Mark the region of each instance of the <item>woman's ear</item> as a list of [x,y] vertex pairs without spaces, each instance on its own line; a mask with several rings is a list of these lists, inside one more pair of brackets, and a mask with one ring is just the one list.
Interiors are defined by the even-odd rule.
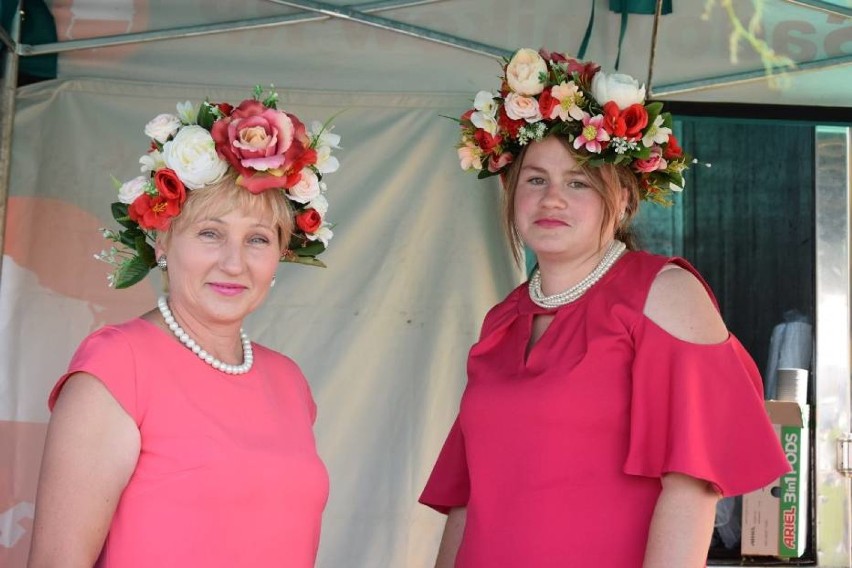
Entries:
[[165,239],[161,236],[157,236],[154,246],[155,255],[155,259],[159,259],[162,256],[166,254],[166,247],[164,241]]
[[628,188],[621,184],[619,195],[619,206],[618,210],[630,213],[627,211],[630,204],[630,193]]

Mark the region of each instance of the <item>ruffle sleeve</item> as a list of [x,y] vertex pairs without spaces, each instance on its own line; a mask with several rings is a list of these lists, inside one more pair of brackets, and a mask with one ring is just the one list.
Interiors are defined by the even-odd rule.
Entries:
[[101,381],[110,393],[139,426],[142,418],[137,386],[135,357],[130,341],[122,331],[114,327],[104,327],[84,339],[71,359],[66,373],[60,377],[49,396],[48,406],[52,410],[64,384],[71,375],[78,372],[83,372],[91,375]]
[[732,335],[720,344],[695,344],[677,339],[643,315],[634,331],[635,353],[632,375],[631,427],[628,453],[623,470],[628,474],[655,477],[668,473],[677,472],[708,481],[724,496],[733,496],[759,489],[789,471],[789,466],[764,406],[761,377],[753,361],[739,341]]
[[452,426],[427,483],[418,501],[446,515],[453,507],[462,507],[467,505],[470,493],[470,481],[465,450],[463,434],[458,417]]

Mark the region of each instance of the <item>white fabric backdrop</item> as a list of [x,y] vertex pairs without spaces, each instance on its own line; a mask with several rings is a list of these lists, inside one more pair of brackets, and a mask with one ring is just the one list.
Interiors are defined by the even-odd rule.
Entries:
[[[249,317],[246,328],[253,339],[294,357],[308,377],[320,410],[316,429],[319,451],[331,474],[331,496],[325,513],[318,567],[427,567],[433,562],[444,517],[415,503],[454,416],[464,381],[465,359],[485,312],[521,279],[501,235],[497,186],[460,171],[455,156],[456,126],[439,115],[457,116],[468,105],[467,95],[337,93],[281,91],[281,106],[306,121],[326,118],[343,109],[334,131],[342,136],[341,170],[326,177],[336,235],[324,257],[328,270],[281,264],[277,285],[263,307]],[[240,101],[251,90],[80,79],[48,82],[20,89],[15,126],[11,185],[0,303],[0,534],[10,543],[0,547],[0,565],[23,567],[44,425],[48,419],[46,396],[82,338],[104,323],[128,319],[153,307],[159,284],[155,276],[130,290],[116,291],[106,287],[107,266],[91,257],[105,245],[96,228],[112,225],[108,204],[115,198],[110,175],[125,180],[138,174],[137,159],[148,147],[141,127],[157,113],[172,112],[178,100]]]

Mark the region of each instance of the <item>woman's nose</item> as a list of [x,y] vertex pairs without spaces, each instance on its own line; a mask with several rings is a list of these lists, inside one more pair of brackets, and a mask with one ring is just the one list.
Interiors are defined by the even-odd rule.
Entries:
[[560,207],[565,205],[566,201],[564,196],[558,184],[549,184],[542,195],[542,204],[553,207]]
[[237,273],[242,271],[244,264],[243,249],[238,242],[228,240],[222,247],[220,251],[220,256],[219,263],[221,268],[228,273]]

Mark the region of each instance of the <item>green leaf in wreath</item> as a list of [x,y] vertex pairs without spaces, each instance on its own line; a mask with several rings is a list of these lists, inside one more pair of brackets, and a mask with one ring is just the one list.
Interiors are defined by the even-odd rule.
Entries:
[[119,224],[126,228],[131,229],[138,228],[138,224],[129,218],[128,211],[129,206],[127,204],[119,202],[115,202],[111,204],[111,211],[114,218]]
[[126,288],[135,284],[142,280],[149,273],[149,268],[141,258],[137,257],[132,257],[121,264],[114,274],[114,288],[119,289]]
[[317,255],[321,253],[326,250],[325,245],[320,241],[314,241],[309,244],[294,251],[298,256],[305,257],[312,257]]
[[209,131],[216,120],[217,116],[209,102],[204,101],[200,106],[197,118],[198,125]]
[[488,168],[483,168],[483,169],[479,171],[478,176],[477,174],[478,179],[486,179],[495,175],[497,175],[497,172],[492,172],[487,169]]
[[649,115],[657,116],[661,113],[663,106],[663,102],[652,102],[646,105],[646,110]]
[[125,245],[132,250],[136,250],[136,243],[138,238],[141,237],[144,239],[145,235],[138,227],[133,229],[129,229],[119,232],[119,238],[121,243]]
[[154,267],[156,264],[155,252],[153,248],[146,240],[144,234],[141,236],[137,236],[135,243],[135,249],[139,258],[149,269]]
[[650,157],[651,153],[651,147],[647,147],[641,144],[639,148],[633,153],[634,157],[640,159],[646,159]]
[[293,257],[286,259],[286,262],[289,262],[323,268],[327,267],[322,261],[313,257],[305,257],[294,255]]

